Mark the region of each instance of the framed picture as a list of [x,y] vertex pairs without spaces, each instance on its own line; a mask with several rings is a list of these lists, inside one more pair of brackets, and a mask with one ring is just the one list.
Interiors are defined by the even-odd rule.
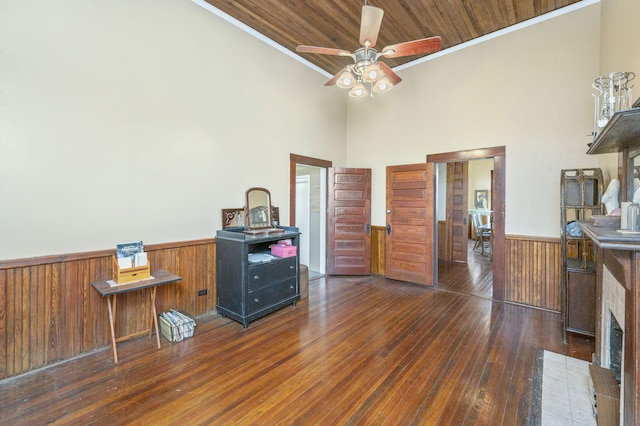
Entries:
[[477,209],[488,209],[489,207],[489,200],[488,195],[489,191],[487,190],[475,190],[474,204],[474,208]]
[[[244,208],[233,208],[231,209],[222,209],[222,228],[225,229],[231,227],[245,227]],[[275,227],[279,222],[279,207],[272,207],[272,221]]]
[[225,229],[231,227],[244,227],[244,208],[234,208],[232,209],[222,209],[222,228]]

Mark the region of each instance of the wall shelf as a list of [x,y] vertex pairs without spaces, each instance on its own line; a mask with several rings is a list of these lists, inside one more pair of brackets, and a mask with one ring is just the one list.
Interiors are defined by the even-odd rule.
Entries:
[[634,108],[617,112],[613,116],[591,144],[586,154],[595,154],[616,153],[631,146],[637,146],[638,140],[640,140],[640,108]]

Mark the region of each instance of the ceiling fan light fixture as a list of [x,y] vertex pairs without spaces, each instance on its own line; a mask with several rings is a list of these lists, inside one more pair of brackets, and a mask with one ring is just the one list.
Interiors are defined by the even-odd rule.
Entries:
[[384,75],[380,67],[375,62],[365,67],[363,74],[363,81],[368,83],[377,81],[381,79]]
[[377,81],[373,87],[373,91],[378,92],[385,92],[390,90],[393,88],[393,84],[388,80],[386,76]]
[[358,82],[351,90],[349,93],[350,96],[355,98],[358,99],[362,97],[364,97],[368,95],[368,91],[362,83]]
[[340,49],[315,46],[301,45],[296,46],[296,52],[351,57],[354,63],[337,72],[324,86],[330,86],[337,85],[341,88],[348,89],[351,97],[358,98],[370,95],[373,96],[373,92],[383,92],[391,90],[394,86],[399,84],[402,80],[384,61],[378,62],[379,58],[397,58],[409,56],[422,55],[435,52],[442,48],[442,37],[436,36],[403,42],[385,46],[381,51],[375,49],[384,12],[381,8],[367,5],[367,0],[364,0],[361,17],[359,42],[362,47],[358,48],[352,52]]
[[348,89],[346,88],[351,88],[355,85],[356,81],[355,77],[353,75],[349,70],[345,70],[340,76],[337,81],[336,84],[341,88]]

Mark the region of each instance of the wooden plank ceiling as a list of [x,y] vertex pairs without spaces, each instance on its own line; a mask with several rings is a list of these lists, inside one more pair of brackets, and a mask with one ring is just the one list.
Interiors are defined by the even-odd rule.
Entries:
[[[576,0],[399,0],[389,1],[373,0],[366,4],[384,9],[384,15],[376,47],[380,49],[385,46],[412,40],[435,36],[442,37],[442,49],[449,48],[580,1]],[[307,1],[281,0],[205,0],[210,4],[293,52],[299,44],[341,49],[352,51],[360,47],[358,41],[363,0],[311,0]],[[349,57],[313,54],[298,54],[332,75],[353,62]],[[419,55],[383,60],[392,68],[420,57]]]

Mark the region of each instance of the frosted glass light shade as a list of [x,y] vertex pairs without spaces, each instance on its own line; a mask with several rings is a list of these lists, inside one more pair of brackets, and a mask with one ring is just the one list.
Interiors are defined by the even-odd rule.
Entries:
[[393,84],[388,80],[386,76],[381,79],[374,85],[373,90],[376,92],[383,92],[391,90],[393,88]]
[[349,95],[357,99],[358,98],[363,97],[368,95],[368,91],[362,83],[358,83],[350,90]]
[[384,75],[382,71],[378,65],[374,63],[375,64],[368,65],[364,70],[362,78],[364,82],[374,82],[380,80]]
[[353,75],[350,71],[344,71],[340,76],[336,83],[340,88],[350,88],[354,86],[356,82],[356,80]]

